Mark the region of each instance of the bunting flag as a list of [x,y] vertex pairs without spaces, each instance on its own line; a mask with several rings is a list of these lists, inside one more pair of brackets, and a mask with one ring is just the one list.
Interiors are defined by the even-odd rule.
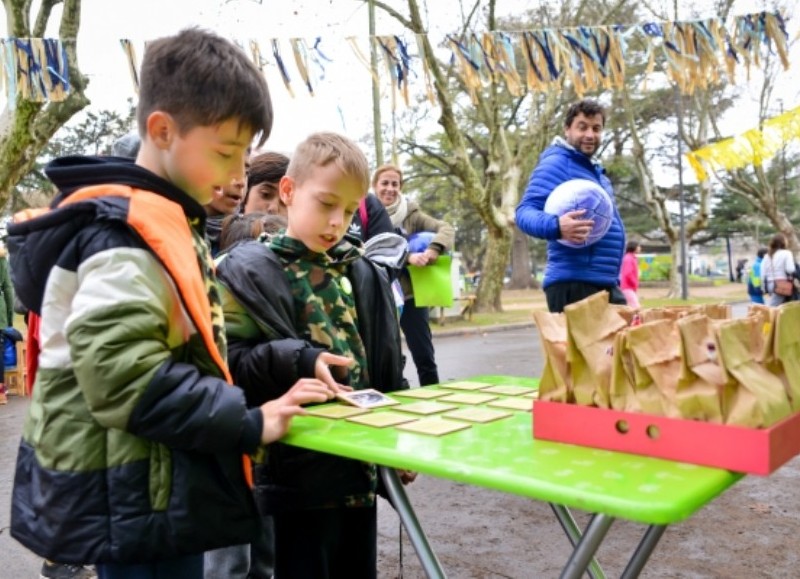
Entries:
[[[678,22],[650,22],[634,26],[584,26],[560,29],[550,28],[526,31],[470,33],[459,36],[449,35],[445,38],[455,72],[473,101],[485,86],[502,83],[511,95],[518,97],[530,92],[546,92],[571,87],[579,96],[592,91],[621,88],[625,82],[627,47],[634,38],[641,39],[645,52],[645,81],[658,65],[683,94],[689,94],[719,82],[725,74],[734,83],[737,67],[759,66],[767,55],[776,54],[784,68],[788,68],[788,34],[784,20],[779,13],[760,12],[733,17],[728,27],[718,18]],[[430,72],[424,51],[424,36],[416,35],[416,53],[412,55],[405,40],[399,36],[376,36],[369,39],[380,54],[391,82],[393,103],[399,90],[408,106],[410,82],[417,62],[421,65],[425,93],[431,102],[435,102]],[[60,89],[58,66],[43,79],[36,65],[20,67],[19,62],[50,57],[39,49],[30,46],[26,49],[5,52],[5,87],[15,86],[14,92],[36,95]],[[290,38],[294,67],[311,95],[315,94],[325,74],[326,63],[333,62],[323,53],[319,36],[311,47],[304,39]],[[282,57],[278,39],[271,39],[271,53],[287,91],[294,96],[288,63]],[[355,57],[376,80],[381,80],[353,36],[347,39]],[[122,41],[135,87],[138,83],[135,54],[129,41]],[[249,49],[254,63],[262,72],[267,64],[257,41],[251,41]],[[41,80],[31,84],[28,77]]]
[[66,51],[59,39],[36,38],[7,38],[0,42],[3,63],[2,72],[2,82],[5,87],[7,100],[10,108],[14,107],[19,99],[37,102],[59,102],[65,100],[69,94],[70,88],[69,75]]
[[138,94],[140,85],[139,82],[138,60],[136,56],[134,45],[129,39],[121,39],[120,42],[124,53],[125,53],[135,92]]
[[698,181],[706,181],[709,176],[707,167],[713,170],[734,170],[750,165],[761,165],[765,161],[775,156],[788,141],[800,138],[800,107],[765,121],[761,129],[752,129],[738,136],[713,143],[686,154],[687,160],[697,176]]

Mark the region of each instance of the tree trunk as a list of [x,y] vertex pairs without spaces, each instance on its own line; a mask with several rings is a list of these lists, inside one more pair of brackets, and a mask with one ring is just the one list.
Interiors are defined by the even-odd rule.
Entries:
[[669,283],[669,291],[665,297],[670,298],[677,298],[682,296],[682,280],[679,268],[680,258],[680,240],[670,240],[670,247],[671,261]]
[[481,279],[476,296],[476,310],[486,312],[502,312],[501,293],[503,286],[503,279],[511,244],[511,234],[509,229],[491,228],[489,232],[487,247],[483,261]]
[[532,273],[528,236],[515,227],[513,229],[511,256],[511,280],[509,286],[512,289],[529,289],[534,287]]

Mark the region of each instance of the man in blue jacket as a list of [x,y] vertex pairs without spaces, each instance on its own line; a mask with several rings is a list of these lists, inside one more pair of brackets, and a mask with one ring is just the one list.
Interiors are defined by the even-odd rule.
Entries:
[[563,137],[556,137],[553,142],[542,154],[531,176],[523,198],[516,210],[516,224],[524,232],[534,237],[548,240],[546,265],[543,286],[550,312],[562,312],[564,307],[602,290],[609,291],[611,303],[626,304],[625,299],[619,288],[619,274],[625,246],[625,230],[615,203],[613,220],[607,233],[594,244],[577,247],[568,246],[556,241],[560,239],[576,244],[583,243],[592,230],[593,221],[582,217],[584,210],[570,211],[560,216],[544,212],[545,201],[555,188],[565,182],[574,179],[584,179],[596,182],[614,199],[613,188],[601,165],[593,158],[601,143],[606,111],[594,100],[582,100],[570,106],[565,117]]

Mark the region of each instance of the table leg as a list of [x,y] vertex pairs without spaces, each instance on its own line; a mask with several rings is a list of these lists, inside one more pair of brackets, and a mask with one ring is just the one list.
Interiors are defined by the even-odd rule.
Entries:
[[594,514],[560,576],[561,579],[580,579],[589,567],[594,555],[599,547],[613,522],[614,518],[604,514]]
[[642,539],[621,576],[621,579],[633,579],[638,577],[660,539],[667,527],[659,524],[649,526]]
[[[582,533],[568,508],[562,505],[549,503],[555,515],[574,548],[576,548],[582,536]],[[600,565],[594,557],[592,559],[587,570],[592,579],[605,579],[605,574]]]
[[433,551],[423,530],[420,525],[397,473],[394,468],[379,466],[378,470],[386,488],[389,497],[403,525],[416,552],[426,576],[430,579],[445,579],[446,576],[438,559]]

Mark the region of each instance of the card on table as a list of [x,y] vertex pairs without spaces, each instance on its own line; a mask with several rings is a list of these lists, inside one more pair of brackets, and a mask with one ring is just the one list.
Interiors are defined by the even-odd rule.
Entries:
[[405,431],[431,435],[435,436],[439,436],[472,427],[467,423],[435,418],[427,418],[425,419],[398,425],[396,429]]
[[535,391],[533,388],[514,385],[495,385],[490,387],[481,389],[481,392],[512,396],[518,396],[531,393]]
[[374,408],[399,404],[399,402],[383,393],[373,389],[365,389],[348,392],[341,392],[336,395],[336,398],[348,404],[361,408]]
[[368,409],[340,404],[315,407],[311,407],[307,408],[308,414],[315,416],[327,418],[345,418],[362,414],[367,413]]
[[421,399],[433,399],[448,395],[451,393],[443,390],[435,390],[424,388],[414,388],[412,389],[392,392],[392,394],[397,396]]
[[403,414],[391,411],[379,412],[345,418],[348,421],[374,427],[381,428],[400,424],[417,420],[417,417],[407,414]]
[[396,410],[406,412],[410,412],[416,414],[428,415],[455,409],[458,408],[452,404],[443,404],[437,401],[421,401],[416,403],[406,404],[398,407]]
[[462,390],[466,391],[479,390],[492,385],[488,383],[477,382],[463,381],[455,381],[453,382],[448,382],[442,383],[437,386],[444,388],[456,390]]
[[468,408],[463,408],[444,414],[443,417],[452,419],[463,420],[468,422],[485,423],[512,416],[513,414],[509,412],[487,408],[477,407],[470,407]]
[[497,395],[469,392],[462,393],[456,393],[439,399],[443,402],[449,402],[465,404],[482,404],[497,399]]
[[519,398],[505,398],[489,402],[487,406],[516,410],[521,410],[530,412],[532,411],[533,401],[528,398],[521,397]]

